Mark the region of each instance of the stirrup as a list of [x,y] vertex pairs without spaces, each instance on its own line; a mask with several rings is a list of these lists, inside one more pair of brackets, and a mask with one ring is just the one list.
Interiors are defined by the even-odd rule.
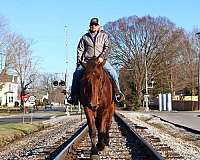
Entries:
[[126,99],[125,98],[125,97],[123,93],[121,92],[117,93],[119,94],[115,94],[115,99],[118,103]]
[[67,102],[70,104],[74,105],[78,105],[78,101],[76,97],[75,96],[74,100],[70,94],[67,98]]

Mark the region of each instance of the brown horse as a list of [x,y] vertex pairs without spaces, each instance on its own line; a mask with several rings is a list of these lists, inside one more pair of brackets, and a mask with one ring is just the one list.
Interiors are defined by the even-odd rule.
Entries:
[[[96,58],[95,57],[88,61],[88,62],[86,66],[85,67],[85,72],[80,82],[80,101],[81,103],[84,107],[84,109],[86,116],[89,129],[89,134],[91,141],[92,146],[91,149],[91,156],[96,155],[98,155],[98,151],[104,150],[105,146],[109,146],[109,130],[112,122],[112,118],[115,108],[115,104],[112,97],[113,90],[112,85],[111,79],[109,77],[108,72],[107,74],[105,70],[104,72],[103,66],[105,63],[105,61],[99,65]],[[96,145],[96,129],[98,132],[98,142]]]

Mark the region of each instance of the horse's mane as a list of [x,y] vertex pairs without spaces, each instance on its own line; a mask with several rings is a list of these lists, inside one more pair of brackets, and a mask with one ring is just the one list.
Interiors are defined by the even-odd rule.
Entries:
[[82,79],[83,80],[89,77],[88,76],[90,76],[90,77],[94,75],[93,74],[97,72],[97,74],[100,74],[101,71],[102,73],[103,67],[104,64],[98,64],[97,62],[97,58],[91,58],[85,66],[84,64],[85,71],[83,76]]

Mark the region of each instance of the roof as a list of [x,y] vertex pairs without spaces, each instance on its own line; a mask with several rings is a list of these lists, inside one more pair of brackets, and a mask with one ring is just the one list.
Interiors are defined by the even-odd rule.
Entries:
[[0,73],[0,82],[4,82],[2,83],[6,82],[10,82],[17,83],[17,76],[13,75],[9,75],[5,73]]

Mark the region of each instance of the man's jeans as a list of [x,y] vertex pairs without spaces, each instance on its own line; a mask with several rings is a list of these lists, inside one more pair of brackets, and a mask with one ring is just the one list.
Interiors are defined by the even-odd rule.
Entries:
[[[74,99],[76,95],[77,97],[78,95],[80,80],[84,73],[84,68],[82,66],[78,66],[80,67],[77,67],[73,75],[73,78],[71,90],[71,98]],[[105,71],[108,72],[114,82],[117,87],[118,91],[120,91],[120,89],[118,77],[117,73],[113,67],[112,67],[108,61],[107,61],[104,66]]]

